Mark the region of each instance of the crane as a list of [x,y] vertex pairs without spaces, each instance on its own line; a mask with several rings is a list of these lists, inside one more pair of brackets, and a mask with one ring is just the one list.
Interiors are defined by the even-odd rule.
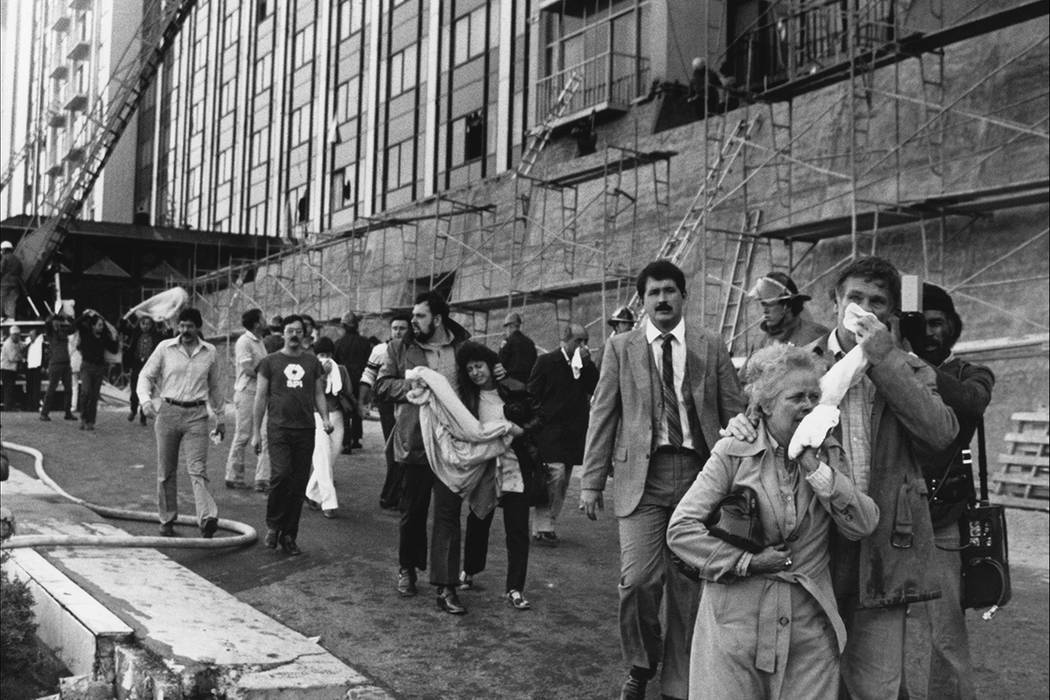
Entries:
[[77,139],[84,150],[84,158],[65,179],[55,198],[50,214],[39,227],[24,235],[16,246],[15,253],[22,263],[24,283],[29,286],[35,283],[62,242],[75,218],[79,213],[113,150],[138,108],[146,91],[152,83],[164,58],[196,4],[196,0],[156,0],[157,19],[152,19],[149,11],[112,73],[103,94],[112,95],[110,100],[97,99],[95,111],[86,121],[86,126]]

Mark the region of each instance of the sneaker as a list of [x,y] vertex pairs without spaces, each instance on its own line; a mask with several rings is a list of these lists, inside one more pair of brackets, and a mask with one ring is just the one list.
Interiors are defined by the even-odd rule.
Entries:
[[160,524],[159,534],[163,537],[175,537],[176,535],[173,522],[168,522]]
[[467,613],[466,609],[461,603],[454,587],[439,587],[437,595],[437,606],[444,612],[454,615],[461,615]]
[[559,541],[557,535],[552,531],[538,531],[533,536],[533,541],[536,545],[548,547],[557,547]]
[[505,595],[510,606],[517,610],[531,610],[531,605],[519,590],[512,589]]
[[473,590],[474,586],[473,581],[473,576],[463,571],[460,572],[457,588],[460,590]]
[[254,485],[254,491],[262,493],[269,493],[270,487],[268,482],[264,481],[256,481]]
[[242,481],[237,481],[225,480],[225,488],[232,490],[243,490],[249,488],[247,484]]
[[39,420],[42,421],[46,422],[50,422],[51,420],[48,414],[42,412],[39,416]]
[[317,511],[317,510],[321,510],[321,506],[318,502],[308,498],[304,498],[304,503],[309,509]]
[[398,573],[397,582],[397,588],[398,594],[402,597],[412,597],[418,594],[416,584],[416,573],[414,569],[410,568],[401,568]]
[[204,519],[200,527],[203,538],[210,539],[213,537],[218,528],[218,519],[213,517]]
[[327,519],[335,519],[337,516],[337,509],[322,509],[322,515]]

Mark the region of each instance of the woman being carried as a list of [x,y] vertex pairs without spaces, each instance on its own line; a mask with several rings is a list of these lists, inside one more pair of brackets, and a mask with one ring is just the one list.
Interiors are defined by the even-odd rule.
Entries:
[[[510,449],[496,459],[495,475],[499,504],[502,508],[508,558],[505,595],[509,605],[518,610],[528,610],[532,606],[523,596],[529,549],[529,506],[533,505],[531,495],[545,489],[533,488],[535,468],[539,463],[538,454],[528,435],[539,427],[539,419],[523,383],[508,376],[497,382],[495,378],[496,353],[484,345],[467,341],[456,353],[460,392],[464,405],[483,423],[506,420],[515,425],[510,434],[515,437]],[[472,589],[474,576],[485,569],[489,534],[494,511],[481,518],[471,510],[467,517],[464,552],[464,569],[460,576],[460,590]]]

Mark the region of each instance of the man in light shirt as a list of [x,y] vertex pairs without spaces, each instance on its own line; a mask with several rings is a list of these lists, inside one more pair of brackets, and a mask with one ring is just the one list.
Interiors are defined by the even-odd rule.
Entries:
[[[385,454],[387,467],[386,476],[380,495],[380,508],[390,510],[396,510],[400,501],[402,468],[394,458],[393,444],[390,437],[396,422],[394,402],[377,400],[376,403],[380,418],[381,428],[385,443]],[[359,393],[359,402],[360,410],[364,411],[372,396],[372,389],[379,371],[387,354],[388,343],[379,343],[373,348],[361,378]],[[408,334],[410,329],[410,316],[406,314],[397,314],[390,321],[391,340],[400,340]]]
[[269,486],[269,463],[249,452],[248,448],[252,433],[252,416],[257,382],[256,373],[259,361],[268,354],[262,340],[263,318],[261,309],[254,308],[242,313],[242,324],[245,330],[235,344],[235,362],[236,376],[234,389],[235,427],[225,471],[225,486],[229,489],[247,489],[251,485],[245,482],[246,461],[249,457],[256,458],[255,485],[258,490],[263,490]]
[[[200,338],[202,320],[200,312],[193,308],[185,308],[178,314],[177,337],[161,341],[142,369],[136,388],[143,411],[149,417],[155,417],[155,433],[157,441],[158,512],[161,536],[174,536],[174,525],[178,514],[177,471],[180,446],[185,446],[187,469],[190,476],[199,526],[203,537],[211,539],[218,527],[218,510],[209,489],[207,473],[208,421],[207,405],[211,405],[216,418],[215,434],[221,439],[225,433],[224,413],[225,401],[219,378],[218,355],[213,345]],[[159,410],[153,402],[154,395],[159,398]]]
[[621,551],[619,622],[621,647],[630,671],[621,689],[621,699],[644,699],[647,683],[662,665],[660,691],[663,697],[686,698],[688,693],[690,643],[700,595],[699,586],[673,567],[665,537],[672,512],[695,479],[719,436],[719,429],[747,405],[725,346],[717,335],[697,325],[687,325],[682,314],[687,293],[683,271],[668,260],[656,260],[645,267],[638,276],[637,290],[644,304],[647,319],[638,328],[608,339],[591,410],[581,480],[580,508],[592,521],[597,518],[610,468],[615,469],[613,488]]

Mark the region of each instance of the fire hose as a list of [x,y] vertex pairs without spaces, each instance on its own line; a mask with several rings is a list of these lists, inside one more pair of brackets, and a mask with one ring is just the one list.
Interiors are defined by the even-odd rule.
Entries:
[[[257,539],[256,530],[247,524],[232,520],[219,518],[217,528],[237,533],[233,536],[216,538],[119,535],[15,535],[3,541],[0,548],[7,549],[34,547],[76,546],[181,549],[220,549],[240,547],[254,543]],[[28,455],[33,458],[36,477],[57,494],[106,518],[156,523],[156,514],[147,512],[116,508],[91,503],[70,494],[51,478],[44,469],[42,452],[34,448],[3,441],[2,445],[6,449]],[[178,525],[197,526],[196,520],[189,516],[178,516],[174,522]]]

